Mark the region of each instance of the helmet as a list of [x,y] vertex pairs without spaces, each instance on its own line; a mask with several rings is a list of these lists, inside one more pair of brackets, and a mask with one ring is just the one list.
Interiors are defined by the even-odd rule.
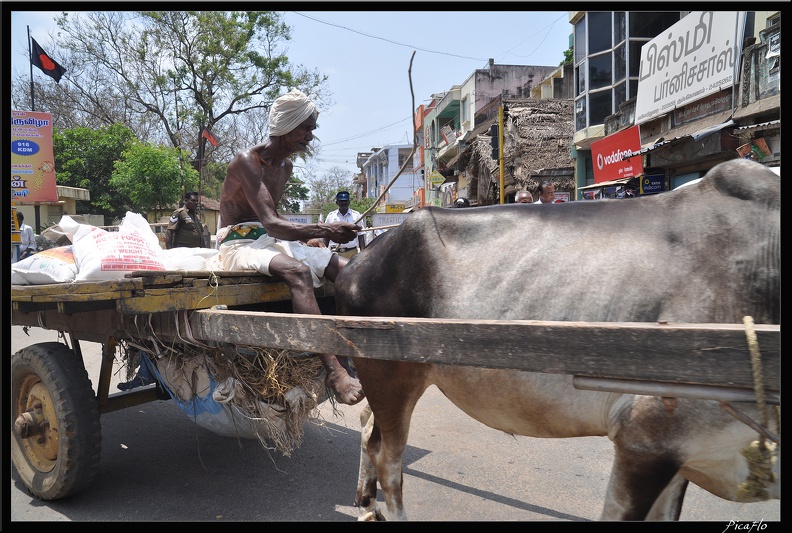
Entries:
[[454,206],[456,208],[463,208],[470,207],[470,203],[468,199],[464,198],[459,198],[455,201]]

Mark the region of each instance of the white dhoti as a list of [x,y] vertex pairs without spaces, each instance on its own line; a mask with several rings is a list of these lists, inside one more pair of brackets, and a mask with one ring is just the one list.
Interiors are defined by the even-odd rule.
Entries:
[[277,254],[284,254],[301,262],[310,268],[314,288],[320,288],[324,282],[324,272],[333,254],[328,248],[310,247],[299,241],[285,241],[276,239],[268,235],[262,225],[257,222],[247,222],[222,228],[217,233],[217,241],[219,245],[219,260],[223,270],[255,270],[263,274],[272,276],[269,267],[271,261]]

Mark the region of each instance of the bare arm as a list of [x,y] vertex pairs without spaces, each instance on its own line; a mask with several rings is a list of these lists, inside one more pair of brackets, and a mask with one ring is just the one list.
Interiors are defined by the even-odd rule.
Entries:
[[[360,227],[351,223],[309,224],[291,222],[277,214],[276,201],[273,197],[273,192],[280,198],[292,166],[288,161],[285,167],[268,170],[266,175],[258,156],[254,151],[249,150],[235,157],[231,164],[235,166],[228,171],[238,179],[245,198],[249,199],[249,203],[258,220],[266,229],[269,235],[278,239],[295,241],[300,240],[305,241],[315,238],[327,238],[337,241],[347,241],[352,239]],[[224,222],[239,223],[245,220],[227,221],[223,218]]]

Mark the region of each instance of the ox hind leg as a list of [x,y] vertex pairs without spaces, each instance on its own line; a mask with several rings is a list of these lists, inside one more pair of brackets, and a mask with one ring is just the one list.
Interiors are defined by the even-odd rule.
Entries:
[[617,444],[614,462],[607,489],[605,503],[601,517],[602,521],[629,521],[660,520],[677,521],[681,512],[682,503],[688,482],[678,474],[680,463],[676,458],[666,456],[656,455],[649,451],[637,449],[622,449]]
[[361,414],[361,422],[364,426],[361,432],[361,453],[356,502],[360,510],[359,520],[385,520],[377,504],[377,481],[382,489],[387,509],[396,520],[408,520],[403,501],[403,486],[402,459],[408,438],[411,416],[416,403],[428,385],[429,364],[409,363],[356,358],[354,363],[362,384],[367,392],[368,405]]

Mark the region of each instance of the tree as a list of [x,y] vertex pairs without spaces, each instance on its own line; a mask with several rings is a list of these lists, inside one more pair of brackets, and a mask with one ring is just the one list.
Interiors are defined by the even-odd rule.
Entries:
[[183,195],[182,190],[189,191],[197,188],[199,179],[198,172],[191,167],[184,168],[180,161],[178,149],[157,147],[136,142],[124,151],[122,160],[116,161],[115,168],[109,183],[127,196],[131,200],[127,210],[144,214],[153,209],[157,211],[157,219],[161,216],[163,211],[171,211],[173,206],[178,204]]
[[301,211],[302,200],[303,202],[309,198],[309,190],[303,181],[295,175],[292,174],[286,187],[280,203],[282,212],[289,213],[297,213]]
[[564,52],[564,60],[558,65],[561,66],[574,60],[574,48],[575,47],[571,46],[566,50]]
[[77,212],[92,214],[100,214],[106,217],[105,223],[111,223],[115,219],[122,218],[131,199],[123,192],[112,186],[109,182],[113,172],[115,162],[123,157],[123,153],[134,141],[134,132],[120,123],[95,129],[82,127],[64,130],[53,129],[53,149],[56,169],[57,183],[61,185],[87,189],[90,194],[90,201],[77,201]]
[[[297,87],[311,96],[320,108],[330,102],[326,76],[299,65],[289,64],[284,45],[291,37],[291,31],[278,12],[196,11],[164,11],[64,13],[56,19],[59,30],[51,49],[62,53],[56,60],[67,68],[67,82],[43,93],[40,107],[46,109],[68,109],[69,113],[57,115],[71,125],[96,127],[119,123],[128,124],[141,142],[187,148],[192,155],[191,160],[205,152],[206,141],[201,135],[203,128],[209,128],[221,144],[206,155],[217,161],[228,161],[238,150],[264,140],[269,106],[276,97],[292,87]],[[24,93],[19,89],[13,92],[18,99]]]
[[337,208],[335,201],[336,193],[343,190],[351,191],[352,187],[352,178],[351,173],[337,166],[333,166],[321,177],[310,180],[310,202],[312,209],[315,209],[322,213],[326,213]]

